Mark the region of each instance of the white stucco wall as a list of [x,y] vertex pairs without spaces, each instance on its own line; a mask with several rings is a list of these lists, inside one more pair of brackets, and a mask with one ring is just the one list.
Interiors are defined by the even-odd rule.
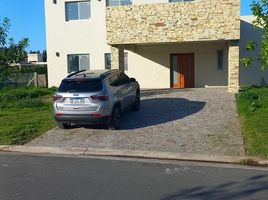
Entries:
[[[242,59],[243,57],[252,56],[256,56],[259,49],[258,47],[254,53],[253,53],[246,50],[245,47],[248,41],[254,41],[258,44],[262,43],[261,42],[262,36],[262,29],[260,28],[255,28],[252,24],[253,18],[254,20],[253,16],[242,16],[241,19],[241,29],[240,50],[240,58]],[[268,69],[264,70],[266,71],[261,71],[259,68],[259,63],[255,62],[253,64],[245,68],[241,63],[240,68],[240,86],[245,85],[250,85],[254,84],[259,85],[262,79],[264,79],[268,84]]]
[[[56,5],[52,0],[45,0],[46,20],[47,55],[48,57],[48,72],[49,86],[58,86],[61,81],[67,74],[67,54],[90,54],[90,69],[104,69],[104,53],[110,53],[110,47],[106,43],[105,16],[105,1],[91,1],[91,19],[83,20],[65,21],[65,0],[58,0]],[[60,53],[59,57],[56,56],[56,52]],[[69,2],[74,0],[68,0]]]
[[[194,53],[195,57],[195,87],[222,86],[227,86],[228,84],[227,50],[227,42],[226,41],[222,42],[209,42],[191,43],[187,43],[175,45],[148,45],[130,46],[126,47],[129,51],[129,65],[127,73],[129,76],[134,77],[138,80],[142,88],[170,88],[170,54],[177,53]],[[224,50],[224,71],[217,71],[217,51],[222,49]]]

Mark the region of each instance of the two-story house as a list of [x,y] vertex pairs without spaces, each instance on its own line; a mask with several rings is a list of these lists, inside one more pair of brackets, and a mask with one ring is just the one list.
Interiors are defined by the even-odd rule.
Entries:
[[[240,52],[241,25],[240,18],[240,0],[105,0],[45,0],[48,64],[48,74],[49,86],[58,86],[62,79],[70,72],[85,69],[104,69],[117,68],[125,71],[129,76],[134,77],[138,80],[142,88],[182,88],[205,87],[228,87],[230,92],[237,92],[240,84],[250,84],[259,82],[263,75],[257,71],[255,75],[242,72],[239,60]],[[240,74],[252,77],[241,79]],[[244,39],[251,38],[247,35]]]

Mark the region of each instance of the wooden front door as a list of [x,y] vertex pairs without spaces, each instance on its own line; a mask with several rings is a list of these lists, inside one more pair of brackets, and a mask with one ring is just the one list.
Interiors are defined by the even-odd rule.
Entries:
[[171,87],[174,88],[193,88],[194,86],[194,54],[192,53],[185,53],[183,54],[171,54],[171,74],[170,72],[171,78]]

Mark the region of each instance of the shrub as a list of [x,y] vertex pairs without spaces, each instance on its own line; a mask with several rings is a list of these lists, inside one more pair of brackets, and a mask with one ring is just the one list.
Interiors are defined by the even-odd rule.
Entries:
[[30,73],[37,72],[39,74],[47,74],[47,65],[32,65],[34,66],[25,67],[21,67],[23,68],[19,71],[22,73]]
[[246,89],[240,93],[238,95],[238,100],[242,102],[244,106],[243,105],[243,109],[248,109],[244,111],[248,111],[253,112],[255,111],[259,108],[262,107],[262,103],[261,103],[264,97],[262,91],[267,88],[263,87],[251,87]]

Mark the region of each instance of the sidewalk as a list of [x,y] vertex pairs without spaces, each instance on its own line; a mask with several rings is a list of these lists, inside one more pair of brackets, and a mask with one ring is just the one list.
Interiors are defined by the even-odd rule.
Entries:
[[156,159],[163,160],[189,161],[198,162],[220,163],[231,164],[240,164],[256,166],[264,167],[268,167],[268,160],[264,160],[259,158],[243,156],[244,157],[220,156],[202,155],[198,154],[182,153],[158,152],[146,151],[118,150],[105,149],[89,148],[61,148],[53,147],[31,146],[24,146],[16,145],[18,146],[6,145],[0,145],[0,152],[10,152],[23,153],[53,155],[59,155],[82,156],[100,156],[132,158]]

